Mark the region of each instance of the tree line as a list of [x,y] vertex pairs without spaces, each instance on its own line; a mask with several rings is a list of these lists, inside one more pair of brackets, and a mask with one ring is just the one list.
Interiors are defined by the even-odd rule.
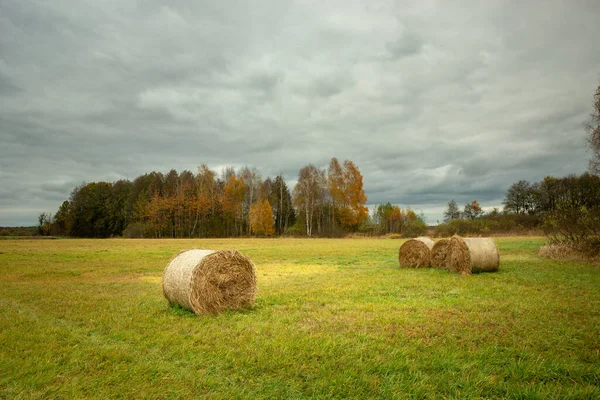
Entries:
[[462,213],[454,200],[449,201],[444,216],[444,223],[436,226],[436,232],[443,236],[454,234],[484,234],[496,232],[509,232],[517,230],[540,229],[547,235],[551,242],[566,243],[589,254],[600,253],[600,176],[585,173],[581,175],[571,175],[559,178],[548,176],[541,181],[533,183],[523,180],[513,183],[507,190],[503,203],[504,207],[502,211],[495,209],[487,213],[482,212],[477,201],[465,205]]
[[247,166],[237,170],[228,166],[220,175],[203,163],[196,172],[171,170],[167,174],[152,172],[139,176],[133,180],[120,180],[116,182],[92,182],[75,187],[68,200],[64,201],[54,215],[42,213],[39,217],[40,234],[50,234],[77,237],[96,237],[100,238],[117,236],[161,238],[263,236],[281,235],[285,233],[326,236],[355,231],[368,216],[367,199],[363,187],[363,178],[358,167],[350,159],[341,163],[333,157],[327,171],[309,164],[301,169],[295,188],[291,193],[282,174],[264,179],[258,170]]
[[[356,165],[348,159],[342,164],[333,157],[326,171],[309,164],[300,169],[297,183],[291,194],[282,175],[264,179],[255,168],[245,167],[237,171],[227,167],[219,176],[206,165],[202,165],[195,174],[189,171],[152,172],[138,177],[134,181],[123,180],[112,183],[94,182],[76,187],[54,215],[43,213],[38,218],[38,234],[83,237],[201,237],[296,235],[336,236],[358,231],[369,234],[396,234],[409,237],[424,234],[427,230],[424,216],[388,203],[377,205],[370,216],[366,207],[367,197],[363,189],[363,177]],[[600,226],[600,85],[594,94],[594,107],[587,126],[589,144],[592,154],[589,164],[590,173],[559,178],[549,176],[538,182],[518,181],[507,188],[502,211],[496,208],[485,214],[477,199],[465,204],[461,212],[455,200],[450,200],[444,213],[444,221],[435,228],[434,234],[441,236],[456,234],[484,234],[542,228],[552,240],[576,242],[600,248],[599,230]],[[1,228],[0,235],[11,234],[10,228]]]

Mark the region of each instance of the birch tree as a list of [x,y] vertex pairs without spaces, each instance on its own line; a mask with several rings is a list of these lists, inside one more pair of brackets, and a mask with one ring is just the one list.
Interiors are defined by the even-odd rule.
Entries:
[[314,165],[309,164],[300,170],[297,184],[293,191],[294,204],[303,215],[305,219],[306,229],[307,236],[311,237],[313,232],[313,227],[315,212],[324,199],[326,184],[325,171],[317,169]]

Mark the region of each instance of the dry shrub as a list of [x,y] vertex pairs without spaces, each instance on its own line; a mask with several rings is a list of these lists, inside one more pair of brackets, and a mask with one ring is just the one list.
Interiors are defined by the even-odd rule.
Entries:
[[418,237],[407,241],[399,248],[399,256],[398,256],[400,267],[409,268],[422,268],[430,266],[431,252],[434,242],[430,237]]
[[493,238],[462,238],[458,236],[453,236],[449,241],[445,251],[446,253],[440,266],[445,269],[463,274],[469,274],[475,272],[493,272],[498,270],[499,266],[499,253]]
[[560,259],[574,261],[582,261],[595,262],[600,261],[600,257],[591,257],[585,253],[567,244],[561,243],[553,243],[555,244],[550,244],[540,247],[539,253],[542,257],[554,259]]
[[163,276],[163,293],[169,303],[178,305],[197,314],[217,313],[227,310],[233,310],[253,306],[255,295],[257,291],[256,283],[255,268],[251,260],[237,251],[221,251],[193,249],[179,253],[171,261],[165,269]]
[[443,268],[444,261],[447,253],[447,248],[450,242],[450,239],[442,239],[435,243],[431,250],[431,267],[436,268]]

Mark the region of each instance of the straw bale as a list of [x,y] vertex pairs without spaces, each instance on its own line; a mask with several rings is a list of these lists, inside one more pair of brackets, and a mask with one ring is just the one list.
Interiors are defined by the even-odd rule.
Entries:
[[399,253],[398,258],[400,267],[409,268],[425,268],[430,266],[431,250],[435,243],[430,237],[416,237],[418,238],[411,239],[405,242],[399,249]]
[[257,290],[254,264],[249,258],[234,250],[230,251],[219,251],[194,249],[179,253],[170,262],[164,270],[163,279],[163,293],[169,303],[178,305],[197,314],[218,313],[229,309],[233,310],[253,306]]
[[469,274],[475,272],[493,272],[498,270],[499,266],[499,253],[496,244],[492,238],[462,238],[458,236],[452,236],[446,249],[446,254],[440,266],[453,272],[457,272],[463,274]]
[[447,253],[447,248],[450,242],[450,239],[442,239],[435,243],[431,250],[431,262],[430,260],[431,267],[443,269],[444,260]]

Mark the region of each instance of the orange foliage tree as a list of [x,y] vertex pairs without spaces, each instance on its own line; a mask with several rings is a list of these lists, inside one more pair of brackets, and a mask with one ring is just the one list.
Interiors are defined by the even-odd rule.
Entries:
[[331,197],[333,211],[340,225],[346,229],[353,230],[357,229],[358,225],[368,217],[368,208],[366,207],[367,197],[363,188],[363,178],[357,166],[350,160],[345,161],[342,168],[336,158],[332,158],[328,173],[328,187]]
[[242,233],[244,216],[243,209],[243,200],[247,190],[246,185],[241,177],[239,179],[233,174],[228,177],[228,178],[224,188],[223,197],[223,209],[228,223],[233,223],[235,232],[240,234]]
[[257,235],[271,236],[274,232],[274,223],[272,209],[270,203],[265,199],[261,201],[258,201],[251,205],[250,212],[250,222],[252,231]]

